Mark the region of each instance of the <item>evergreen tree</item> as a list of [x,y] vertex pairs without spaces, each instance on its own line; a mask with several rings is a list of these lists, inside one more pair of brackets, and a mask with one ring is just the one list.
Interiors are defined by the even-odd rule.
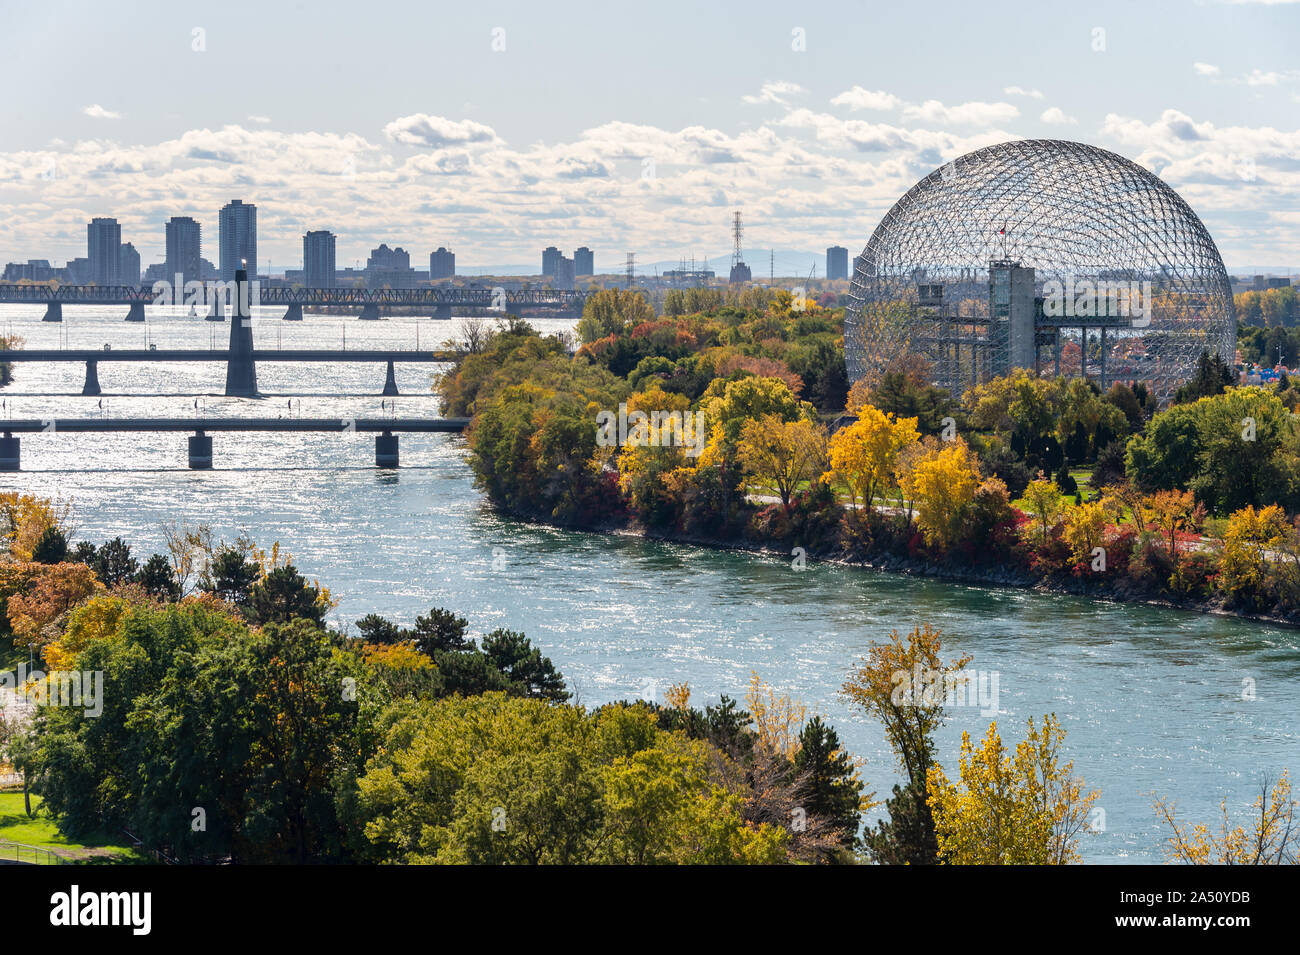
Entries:
[[857,841],[862,784],[856,777],[853,766],[834,729],[815,716],[806,723],[800,735],[800,747],[794,758],[795,769],[809,775],[805,808],[810,812],[830,820],[842,834],[841,843],[845,849],[851,850]]
[[130,547],[119,536],[100,546],[92,566],[100,580],[109,587],[132,580],[138,571],[138,562],[130,555]]
[[274,570],[251,588],[248,600],[248,617],[256,624],[286,623],[299,618],[322,624],[326,607],[319,601],[320,589],[306,582],[293,565],[286,565]]
[[176,600],[180,594],[180,588],[175,579],[170,562],[166,556],[154,553],[142,566],[135,579],[149,594],[163,599]]
[[450,611],[439,608],[432,608],[428,615],[416,617],[415,625],[406,638],[414,638],[417,649],[429,655],[437,651],[457,652],[467,650],[472,646],[465,637],[468,627],[468,621]]
[[68,559],[69,551],[66,535],[56,526],[51,526],[46,528],[34,546],[31,561],[44,564],[53,564],[60,563]]

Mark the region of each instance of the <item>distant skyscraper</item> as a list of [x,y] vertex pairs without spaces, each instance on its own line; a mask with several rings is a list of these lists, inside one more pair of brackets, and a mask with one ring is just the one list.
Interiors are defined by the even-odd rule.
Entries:
[[233,281],[237,270],[245,267],[251,280],[257,277],[257,235],[256,206],[236,199],[221,209],[219,215],[219,260],[221,281]]
[[90,281],[98,285],[120,285],[121,232],[119,223],[114,218],[94,218],[88,225],[88,253]]
[[175,283],[177,274],[181,275],[180,287],[175,291],[180,294],[186,281],[204,281],[201,254],[201,227],[199,222],[189,217],[173,217],[166,223],[165,262],[164,281]]
[[434,280],[455,277],[455,256],[453,252],[443,247],[439,247],[430,257],[430,278]]
[[573,290],[575,286],[575,260],[560,254],[555,263],[553,277],[553,287],[560,290]]
[[141,258],[132,243],[125,243],[120,246],[120,263],[119,270],[120,284],[134,286],[139,286],[141,274]]
[[334,234],[325,230],[307,232],[303,238],[304,285],[309,288],[335,288],[336,252],[336,238]]
[[581,247],[575,250],[573,258],[574,264],[575,276],[592,276],[594,273],[594,256],[592,251],[586,247]]
[[557,265],[562,255],[557,247],[551,246],[543,250],[542,259],[542,275],[545,277],[554,277]]
[[392,288],[408,288],[414,286],[414,273],[410,266],[410,255],[400,247],[391,248],[383,243],[371,251],[366,267],[367,285],[372,288],[381,288],[385,286]]
[[848,279],[848,248],[837,246],[833,246],[826,249],[826,273],[828,280]]

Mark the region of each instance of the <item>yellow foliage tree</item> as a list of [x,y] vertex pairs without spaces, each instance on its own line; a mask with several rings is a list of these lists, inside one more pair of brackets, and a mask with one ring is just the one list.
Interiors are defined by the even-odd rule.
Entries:
[[957,439],[932,448],[899,468],[900,487],[918,509],[917,521],[928,543],[946,548],[960,539],[964,518],[980,485],[980,474],[974,457],[963,440]]
[[870,405],[860,406],[858,421],[839,429],[831,438],[829,444],[829,461],[831,470],[822,476],[825,481],[839,481],[848,489],[852,503],[871,508],[877,493],[886,489],[894,473],[900,451],[918,441],[917,418],[896,419],[894,415],[882,412]]
[[1030,513],[1035,519],[1040,531],[1040,543],[1046,545],[1051,530],[1055,528],[1065,510],[1060,491],[1053,480],[1043,478],[1040,471],[1040,478],[1030,481],[1023,495]]
[[1103,503],[1092,501],[1069,509],[1066,513],[1064,527],[1064,538],[1069,546],[1072,560],[1077,564],[1090,564],[1093,559],[1093,551],[1098,547],[1104,546],[1106,531],[1110,523],[1110,515]]
[[826,429],[819,423],[806,420],[786,421],[775,415],[764,415],[761,419],[747,421],[742,428],[737,458],[745,472],[754,479],[775,488],[784,506],[788,511],[792,494],[802,481],[815,479],[823,472],[826,455]]
[[1060,759],[1065,733],[1054,715],[1047,715],[1040,730],[1030,718],[1026,737],[1010,755],[992,722],[980,746],[973,745],[969,733],[963,733],[958,783],[951,783],[938,765],[930,767],[927,788],[942,860],[950,864],[1001,864],[1058,865],[1079,861],[1078,836],[1086,827],[1088,813],[1099,792],[1083,793],[1083,780],[1073,775],[1073,762],[1061,764]]
[[30,561],[35,546],[49,527],[64,527],[69,509],[65,506],[58,506],[47,499],[30,494],[3,491],[0,495],[0,534],[11,556],[20,561]]
[[1272,786],[1265,780],[1252,808],[1253,821],[1249,827],[1231,824],[1226,801],[1221,802],[1222,823],[1218,835],[1212,834],[1206,824],[1187,826],[1178,821],[1174,804],[1159,798],[1155,803],[1158,815],[1173,830],[1165,850],[1171,861],[1196,865],[1263,865],[1296,864],[1297,856],[1294,819],[1297,803],[1293,798],[1288,772],[1284,771]]
[[1269,553],[1283,544],[1287,535],[1286,515],[1277,505],[1269,505],[1258,510],[1248,505],[1230,516],[1223,538],[1223,551],[1220,566],[1220,587],[1228,595],[1255,594],[1260,592],[1267,578]]
[[752,717],[759,740],[772,752],[781,754],[792,759],[800,746],[800,735],[807,717],[807,709],[804,704],[788,696],[778,696],[769,684],[762,680],[757,672],[752,672],[746,696],[746,708]]

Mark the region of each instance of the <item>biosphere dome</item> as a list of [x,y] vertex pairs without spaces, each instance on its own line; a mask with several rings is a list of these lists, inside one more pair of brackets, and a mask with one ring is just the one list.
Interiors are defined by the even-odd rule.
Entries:
[[1203,349],[1233,361],[1236,327],[1229,281],[1216,245],[1189,204],[1156,176],[1127,159],[1097,147],[1066,141],[1026,140],[986,147],[956,159],[917,182],[886,214],[855,264],[845,334],[849,375],[856,381],[920,357],[934,382],[959,394],[976,383],[1021,366],[1042,374],[1085,375],[1107,388],[1113,381],[1143,382],[1164,401],[1190,376]]

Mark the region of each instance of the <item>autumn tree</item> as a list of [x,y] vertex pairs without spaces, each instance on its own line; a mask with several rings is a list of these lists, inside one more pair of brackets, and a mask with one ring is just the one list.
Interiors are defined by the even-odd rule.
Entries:
[[1279,778],[1271,784],[1267,778],[1261,784],[1259,795],[1254,799],[1248,823],[1235,825],[1231,823],[1226,798],[1221,804],[1222,821],[1217,835],[1205,823],[1189,825],[1178,820],[1175,803],[1158,798],[1155,804],[1158,816],[1172,831],[1165,849],[1171,861],[1195,865],[1276,865],[1297,863],[1297,834],[1294,820],[1297,804],[1293,797],[1288,773],[1284,770]]
[[746,473],[759,482],[772,486],[777,492],[785,509],[789,510],[792,495],[801,483],[819,478],[823,471],[826,457],[826,437],[824,427],[819,423],[806,420],[784,421],[776,415],[766,415],[759,419],[745,422],[738,447],[738,461]]
[[932,445],[918,457],[900,467],[900,487],[918,509],[917,522],[928,543],[943,548],[951,546],[963,537],[963,523],[981,481],[976,459],[965,442],[959,438],[953,441]]
[[1055,528],[1065,510],[1060,491],[1054,481],[1044,478],[1040,475],[1038,479],[1032,480],[1026,489],[1024,496],[1029,512],[1038,524],[1041,545],[1046,545],[1051,531]]
[[859,407],[858,420],[838,430],[829,441],[830,470],[823,479],[841,482],[849,491],[851,501],[870,509],[879,493],[887,489],[893,478],[900,451],[919,440],[916,418],[897,419],[869,405]]
[[1087,816],[1099,792],[1085,793],[1083,780],[1073,774],[1073,762],[1061,762],[1065,732],[1054,715],[1047,715],[1039,729],[1030,718],[1026,737],[1010,755],[992,722],[981,744],[974,746],[968,733],[963,733],[958,781],[950,782],[939,765],[931,765],[928,775],[928,800],[933,814],[940,855],[947,864],[999,864],[1059,865],[1079,861],[1078,838],[1087,826]]
[[841,693],[865,713],[881,722],[891,746],[908,781],[905,788],[894,787],[893,797],[887,802],[891,820],[863,838],[875,859],[888,864],[931,864],[937,861],[937,843],[932,815],[927,798],[928,774],[934,763],[934,732],[945,722],[945,694],[927,694],[915,684],[918,677],[930,686],[946,687],[955,680],[971,658],[965,655],[944,661],[941,656],[941,632],[926,624],[915,628],[904,637],[892,630],[887,643],[873,645],[843,684]]

